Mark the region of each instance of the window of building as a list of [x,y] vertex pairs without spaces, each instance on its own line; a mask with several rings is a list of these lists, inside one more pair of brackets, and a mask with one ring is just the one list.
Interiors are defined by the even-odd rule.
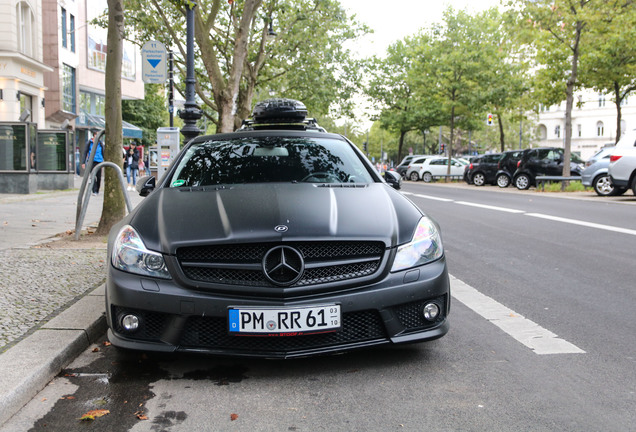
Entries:
[[560,125],[557,125],[555,128],[555,136],[558,138],[560,138],[561,130]]
[[578,137],[581,137],[582,135],[582,126],[583,125],[579,124],[578,123],[577,128]]
[[626,122],[625,120],[621,120],[621,135],[625,134],[626,130],[627,132],[627,127]]
[[599,103],[599,107],[605,107],[605,101],[606,103],[605,95],[599,93],[598,97]]
[[69,17],[69,23],[70,27],[69,31],[70,41],[70,50],[75,53],[75,19],[74,15],[70,14]]
[[628,97],[626,97],[628,96],[624,97],[621,101],[620,105],[623,106],[629,105],[628,104]]
[[62,88],[62,109],[68,112],[75,113],[76,111],[76,103],[75,80],[75,69],[65,64],[63,65]]
[[18,47],[18,51],[28,56],[33,56],[34,26],[34,16],[28,4],[24,2],[20,2],[16,5],[17,23]]
[[62,7],[61,10],[61,24],[62,42],[62,46],[67,49],[67,16],[66,9]]
[[547,129],[545,125],[542,124],[538,126],[537,132],[540,140],[546,140],[547,138]]
[[597,122],[597,136],[600,137],[604,136],[604,125],[602,121],[598,121],[600,122]]

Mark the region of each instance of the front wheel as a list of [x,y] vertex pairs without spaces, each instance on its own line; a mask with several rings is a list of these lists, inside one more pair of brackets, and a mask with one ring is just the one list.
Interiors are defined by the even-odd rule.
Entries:
[[419,180],[419,176],[417,172],[416,173],[415,171],[410,174],[410,180],[413,181],[417,181]]
[[482,186],[486,183],[485,176],[484,174],[479,172],[479,173],[474,174],[473,179],[473,184],[477,186]]
[[433,179],[433,177],[431,173],[429,172],[424,172],[422,176],[422,180],[427,183],[430,183]]
[[496,180],[497,184],[500,188],[507,188],[510,184],[510,179],[507,175],[503,174],[499,174],[501,175],[498,175]]
[[526,174],[520,174],[515,178],[514,183],[515,181],[515,186],[520,190],[528,190],[531,184],[531,180],[530,177]]
[[595,178],[593,182],[593,187],[598,196],[611,196],[616,194],[616,189],[611,182],[609,175],[604,174]]

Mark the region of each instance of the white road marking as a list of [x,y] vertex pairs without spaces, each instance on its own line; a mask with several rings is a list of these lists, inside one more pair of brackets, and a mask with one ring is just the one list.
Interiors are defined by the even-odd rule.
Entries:
[[501,207],[487,205],[481,204],[462,201],[456,201],[457,204],[476,207],[493,210],[512,213],[526,213],[525,211]]
[[535,217],[550,220],[566,223],[588,227],[610,231],[626,234],[632,235],[636,235],[636,230],[629,229],[594,223],[576,220],[574,219],[564,218],[536,213],[525,213],[526,217],[527,216]]
[[474,311],[529,348],[535,353],[540,355],[553,354],[578,354],[586,352],[551,332],[480,292],[451,275],[451,292],[453,297]]
[[421,198],[447,202],[452,202],[457,204],[510,213],[521,214],[527,216],[539,218],[565,223],[620,233],[636,236],[636,230],[589,222],[537,213],[533,213],[515,209],[468,202],[464,201],[457,201],[450,199],[436,197],[432,196],[402,192],[406,195],[410,195]]

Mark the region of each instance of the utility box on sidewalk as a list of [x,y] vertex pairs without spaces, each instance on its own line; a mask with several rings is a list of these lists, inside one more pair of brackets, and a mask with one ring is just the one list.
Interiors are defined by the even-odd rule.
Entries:
[[162,127],[157,129],[157,146],[150,149],[150,165],[151,173],[160,179],[179,152],[180,148],[180,135],[179,128],[175,127]]

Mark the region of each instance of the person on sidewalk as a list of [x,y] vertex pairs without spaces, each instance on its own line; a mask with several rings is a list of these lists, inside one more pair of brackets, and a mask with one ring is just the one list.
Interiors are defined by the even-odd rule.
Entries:
[[[93,163],[91,169],[99,163],[104,162],[103,151],[103,143],[99,140],[93,159]],[[88,141],[85,160],[86,162],[82,165],[82,169],[85,169],[86,164],[91,153],[93,144],[97,139],[98,131],[93,131],[93,137]],[[92,194],[96,196],[99,192],[101,181],[101,173],[102,169],[99,169],[96,173],[94,181],[92,187]]]
[[136,142],[132,141],[131,145],[127,153],[126,160],[126,171],[128,186],[128,191],[134,191],[138,173],[139,167],[139,159],[140,157]]

